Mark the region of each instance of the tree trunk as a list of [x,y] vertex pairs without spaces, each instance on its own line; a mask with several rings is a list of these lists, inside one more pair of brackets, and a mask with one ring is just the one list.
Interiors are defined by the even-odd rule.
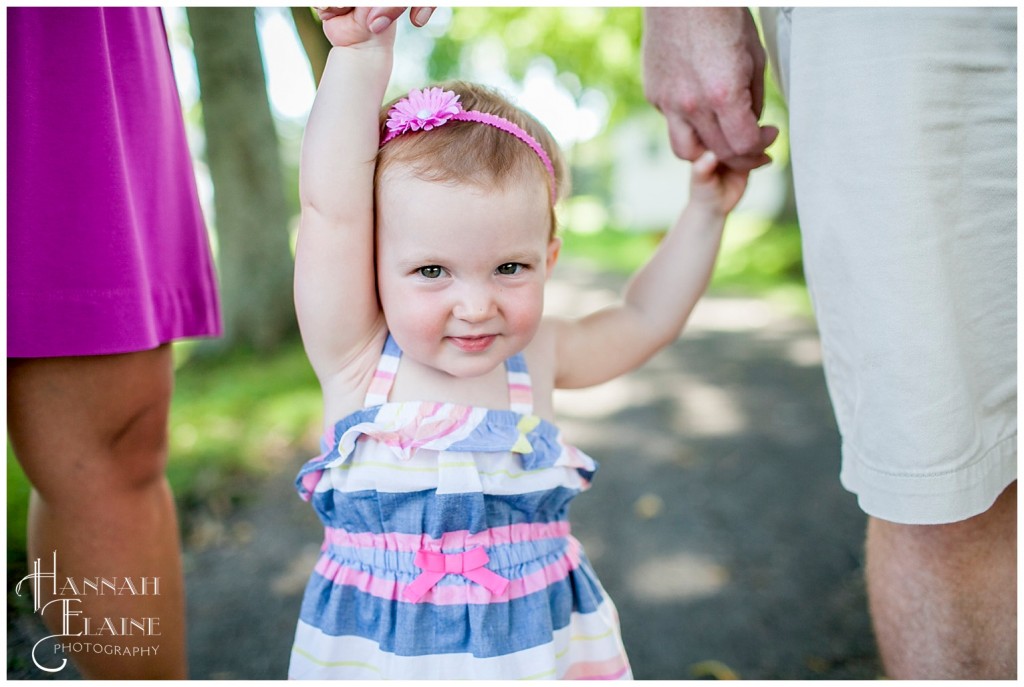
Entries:
[[200,86],[207,159],[214,188],[214,223],[218,238],[218,257],[226,347],[243,347],[265,352],[270,350],[297,331],[292,294],[293,265],[288,238],[288,213],[277,138],[267,95],[264,69],[256,31],[254,8],[237,7],[191,7],[187,9]]
[[303,46],[310,64],[315,83],[319,85],[331,47],[330,41],[326,38],[321,24],[313,15],[309,7],[291,7],[291,12],[297,33]]

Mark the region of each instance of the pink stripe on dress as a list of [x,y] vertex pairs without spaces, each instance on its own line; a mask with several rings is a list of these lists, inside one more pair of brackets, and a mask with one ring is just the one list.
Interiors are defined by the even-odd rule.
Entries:
[[379,397],[385,400],[389,391],[395,374],[379,370],[375,373],[367,392],[367,397],[368,401],[372,397]]
[[[556,561],[524,577],[511,580],[505,593],[499,596],[494,595],[485,588],[472,582],[465,585],[446,585],[432,588],[418,602],[439,605],[485,604],[511,600],[544,590],[552,584],[565,579],[580,564],[580,544],[571,537],[563,556]],[[320,558],[315,567],[317,573],[336,584],[354,587],[359,591],[386,600],[404,600],[404,591],[408,585],[393,579],[376,576],[364,570],[352,568],[325,555]]]
[[[415,419],[408,424],[394,431],[366,431],[365,434],[386,445],[407,452],[423,447],[433,442],[441,440],[465,426],[472,413],[472,407],[455,407],[454,416],[442,416],[438,419],[432,419],[443,404],[423,404]],[[409,428],[414,429],[413,433],[409,433]]]
[[583,679],[596,680],[616,680],[622,678],[630,668],[622,656],[618,656],[602,661],[579,662],[571,665],[561,679],[570,680],[579,680]]
[[325,528],[325,541],[333,545],[340,546],[411,552],[422,550],[450,552],[454,550],[482,546],[487,547],[566,537],[571,533],[571,525],[567,520],[549,523],[523,523],[491,528],[474,533],[464,530],[444,533],[440,539],[421,534],[386,533],[376,534],[367,532],[351,533],[339,528]]
[[528,403],[532,400],[532,390],[530,385],[524,384],[513,383],[509,382],[509,390],[513,403],[517,402]]

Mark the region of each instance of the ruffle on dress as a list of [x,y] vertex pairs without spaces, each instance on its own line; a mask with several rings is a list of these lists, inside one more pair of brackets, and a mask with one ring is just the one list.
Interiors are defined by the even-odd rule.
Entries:
[[588,485],[597,468],[596,462],[584,452],[563,442],[560,430],[550,422],[535,415],[527,415],[505,410],[487,409],[448,403],[430,402],[398,403],[390,402],[374,407],[361,409],[340,420],[322,443],[322,453],[305,464],[296,478],[296,488],[303,499],[309,501],[325,469],[341,466],[353,456],[358,442],[370,438],[390,448],[396,460],[408,462],[418,451],[507,452],[518,454],[523,470],[529,471],[555,467],[575,468]]

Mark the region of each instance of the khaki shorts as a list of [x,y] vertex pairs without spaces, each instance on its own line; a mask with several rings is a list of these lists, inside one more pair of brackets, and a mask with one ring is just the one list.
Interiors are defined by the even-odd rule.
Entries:
[[1016,477],[1016,9],[792,9],[761,13],[772,60],[789,104],[792,160],[807,279],[821,334],[826,378],[842,438],[842,482],[869,515],[905,524],[937,524],[961,520],[983,512]]

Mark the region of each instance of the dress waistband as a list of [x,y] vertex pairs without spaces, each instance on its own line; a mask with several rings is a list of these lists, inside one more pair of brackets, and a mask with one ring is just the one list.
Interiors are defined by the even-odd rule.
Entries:
[[337,585],[350,586],[372,595],[388,599],[439,604],[490,603],[498,599],[514,599],[533,593],[567,577],[580,565],[582,556],[580,544],[569,532],[568,523],[510,525],[477,533],[451,532],[437,538],[425,535],[355,533],[325,527],[325,540],[315,572]]
[[464,531],[449,532],[436,539],[425,534],[382,533],[352,533],[342,529],[326,527],[322,551],[334,559],[373,569],[407,573],[417,572],[416,557],[421,554],[462,554],[478,549],[486,550],[492,569],[505,569],[536,561],[563,556],[575,541],[571,536],[569,522],[529,523],[497,527],[475,533]]
[[417,552],[423,550],[439,552],[447,552],[477,547],[493,547],[547,539],[563,538],[570,535],[571,528],[568,520],[548,523],[525,523],[494,527],[474,533],[464,530],[444,533],[439,539],[426,534],[350,532],[340,528],[325,527],[325,546],[329,545],[345,547],[364,548],[401,552]]

